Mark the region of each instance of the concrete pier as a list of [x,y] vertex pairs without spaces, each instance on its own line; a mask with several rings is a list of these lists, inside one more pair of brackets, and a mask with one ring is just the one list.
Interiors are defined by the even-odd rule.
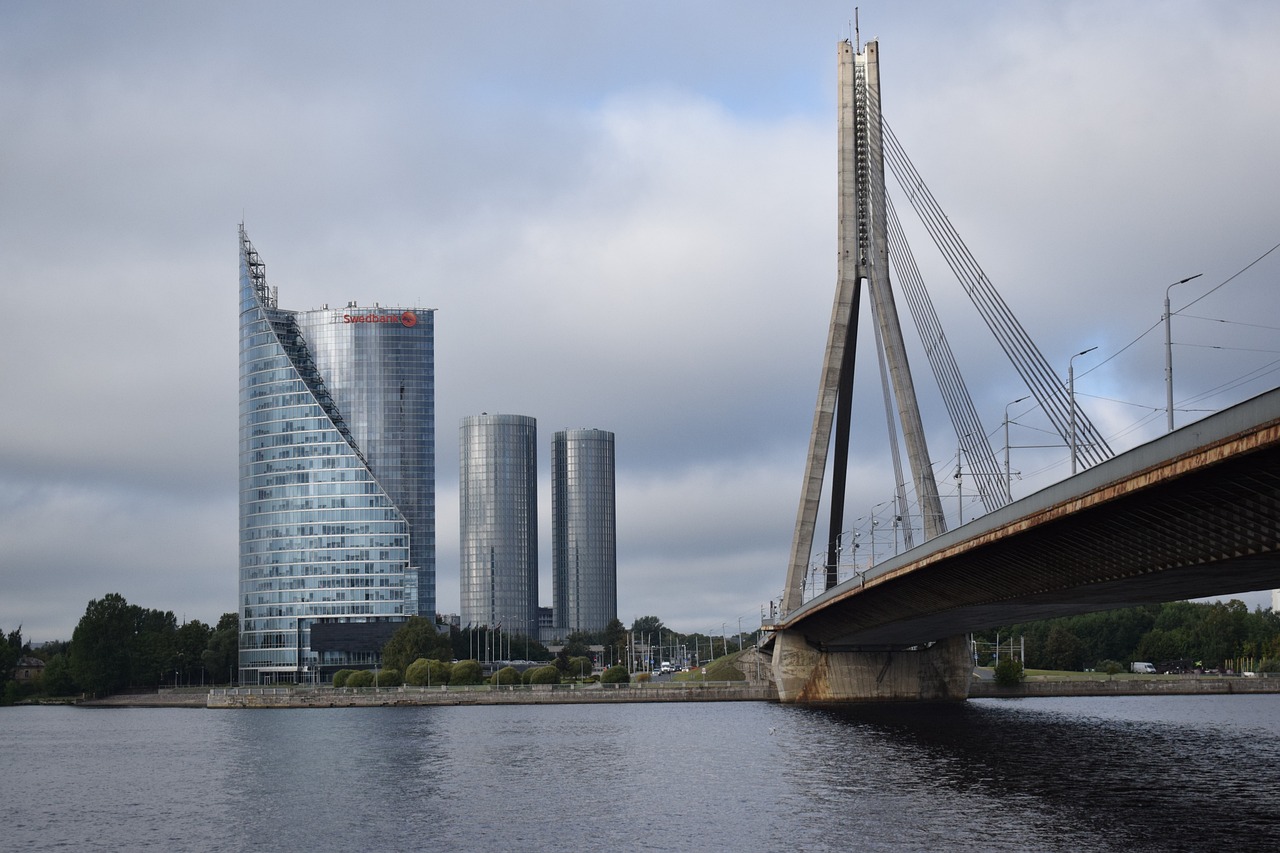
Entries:
[[778,700],[784,703],[820,704],[877,701],[957,701],[966,700],[973,667],[970,648],[964,637],[953,637],[917,650],[869,651],[822,651],[808,644],[798,632],[782,631],[775,636],[773,670],[778,689]]

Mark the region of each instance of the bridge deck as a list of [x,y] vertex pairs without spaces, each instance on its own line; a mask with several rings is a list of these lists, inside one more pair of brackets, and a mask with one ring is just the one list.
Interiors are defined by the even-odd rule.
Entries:
[[1140,604],[1237,593],[1280,586],[1280,388],[1164,436],[895,557],[813,599],[780,620],[776,627],[801,632],[810,642],[827,649],[913,645],[969,631],[1039,619]]

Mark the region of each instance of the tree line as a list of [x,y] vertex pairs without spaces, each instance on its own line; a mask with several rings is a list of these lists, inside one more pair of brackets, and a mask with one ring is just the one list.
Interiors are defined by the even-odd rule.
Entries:
[[[20,631],[11,633],[5,651],[0,653],[0,681],[5,682],[3,695],[9,703],[28,695],[67,696],[83,693],[104,695],[125,689],[222,682],[231,678],[237,665],[238,643],[238,614],[225,612],[214,627],[195,619],[179,625],[174,613],[129,604],[120,594],[111,593],[89,602],[69,641],[53,641],[34,649],[21,640]],[[36,657],[44,662],[43,672],[31,682],[18,684],[13,678],[10,656],[16,660],[21,656]],[[16,640],[19,649],[10,652]]]
[[1002,657],[1025,648],[1024,664],[1027,668],[1078,671],[1089,669],[1105,670],[1107,662],[1190,662],[1192,667],[1223,672],[1246,670],[1280,672],[1280,614],[1259,608],[1251,613],[1243,602],[1234,599],[1227,602],[1199,603],[1181,601],[1118,609],[1002,627],[974,635],[980,651],[980,663],[985,663],[998,640]]

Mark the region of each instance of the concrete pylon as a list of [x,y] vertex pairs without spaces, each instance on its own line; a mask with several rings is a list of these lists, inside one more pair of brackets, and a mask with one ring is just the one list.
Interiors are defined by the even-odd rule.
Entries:
[[[853,388],[853,363],[862,281],[867,281],[872,309],[889,374],[915,488],[926,540],[946,531],[889,276],[887,228],[877,42],[871,41],[860,50],[847,40],[839,44],[838,126],[839,146],[839,229],[838,279],[782,603],[782,617],[803,604],[804,585],[814,550],[814,540],[834,424],[838,443],[848,441],[847,420]],[[875,698],[965,698],[972,667],[967,642],[955,637],[913,652],[825,651],[811,647],[800,633],[785,630],[775,635],[774,670],[781,701],[846,701]],[[846,447],[836,447],[826,564],[831,564],[842,521]]]

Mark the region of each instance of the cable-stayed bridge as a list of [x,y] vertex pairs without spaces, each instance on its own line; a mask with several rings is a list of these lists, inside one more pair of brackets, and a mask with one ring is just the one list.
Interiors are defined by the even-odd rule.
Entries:
[[[837,285],[780,614],[771,629],[775,676],[782,701],[833,702],[873,699],[965,698],[973,665],[965,632],[1009,623],[1149,602],[1243,592],[1280,584],[1280,390],[1266,394],[1115,458],[1105,439],[1077,404],[1070,380],[1064,385],[983,273],[880,115],[878,45],[845,42],[839,45],[839,265]],[[884,188],[886,163],[992,333],[1071,453],[1073,475],[1078,461],[1085,472],[1015,504],[991,449]],[[894,465],[896,518],[920,518],[923,543],[915,544],[912,524],[901,528],[908,551],[840,582],[841,555],[851,548],[844,522],[854,368],[863,288],[868,294]],[[890,279],[890,262],[926,351],[962,451],[968,456],[987,515],[950,533],[946,530]],[[827,528],[820,549],[824,592],[804,600],[825,503]],[[901,461],[898,437],[907,448],[911,489]]]

